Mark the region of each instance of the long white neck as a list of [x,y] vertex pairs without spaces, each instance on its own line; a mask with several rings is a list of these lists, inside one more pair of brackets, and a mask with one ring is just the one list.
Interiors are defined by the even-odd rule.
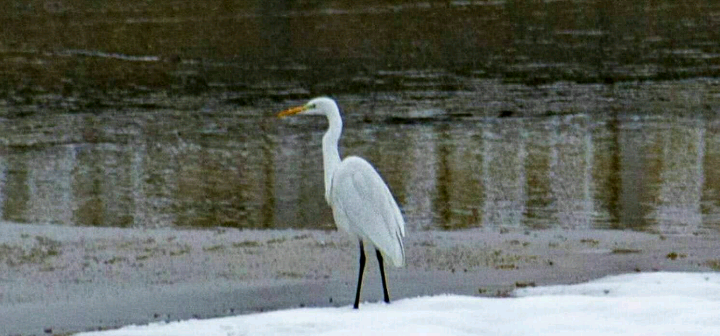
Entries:
[[338,149],[338,143],[342,130],[342,120],[338,109],[334,106],[326,115],[329,123],[328,129],[323,138],[322,144],[325,184],[325,197],[328,204],[331,204],[330,195],[330,189],[333,175],[341,160]]

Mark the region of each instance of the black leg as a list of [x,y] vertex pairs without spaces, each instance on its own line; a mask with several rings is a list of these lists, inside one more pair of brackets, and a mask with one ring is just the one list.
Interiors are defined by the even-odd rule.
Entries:
[[356,296],[353,308],[358,310],[359,306],[359,305],[361,289],[363,274],[366,260],[363,243],[361,240],[359,243],[360,252],[359,265],[359,271],[357,287]]
[[381,253],[380,251],[376,249],[376,255],[378,260],[382,281],[384,298],[384,302],[388,303],[390,302],[389,293],[387,287],[386,278],[384,268],[383,258]]

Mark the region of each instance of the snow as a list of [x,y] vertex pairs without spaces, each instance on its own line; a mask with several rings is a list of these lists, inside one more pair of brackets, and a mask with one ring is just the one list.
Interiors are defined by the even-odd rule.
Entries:
[[357,311],[348,306],[336,308],[305,308],[203,320],[193,320],[126,327],[116,330],[78,334],[84,336],[124,336],[199,335],[213,336],[248,335],[510,335],[516,336],[527,335],[634,335],[720,335],[720,273],[682,273],[658,272],[611,276],[581,284],[517,289],[511,298],[490,298],[450,295],[401,299],[388,305],[383,303],[363,303]]

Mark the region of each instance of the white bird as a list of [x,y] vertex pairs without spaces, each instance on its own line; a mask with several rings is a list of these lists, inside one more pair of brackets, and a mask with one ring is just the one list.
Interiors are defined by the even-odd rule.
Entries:
[[278,118],[297,114],[302,115],[318,115],[325,116],[330,124],[322,140],[323,161],[325,182],[325,198],[332,210],[336,226],[358,240],[360,252],[358,280],[354,308],[358,309],[359,305],[362,280],[366,260],[363,242],[368,242],[374,246],[382,279],[384,299],[386,303],[390,303],[382,256],[389,257],[395,267],[402,267],[405,262],[404,248],[402,239],[405,234],[405,223],[399,208],[389,189],[372,165],[360,157],[350,156],[341,161],[337,144],[342,131],[342,121],[336,101],[326,97],[311,99],[307,104],[280,112]]

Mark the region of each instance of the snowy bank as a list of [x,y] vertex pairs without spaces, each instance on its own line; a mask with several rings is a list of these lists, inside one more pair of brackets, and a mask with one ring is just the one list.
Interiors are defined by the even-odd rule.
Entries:
[[203,320],[193,320],[126,327],[116,330],[77,334],[83,336],[161,336],[204,335],[209,336],[250,335],[504,335],[654,335],[720,335],[720,273],[684,273],[659,272],[610,276],[586,283],[517,289],[511,298],[489,298],[449,295],[403,299],[388,305],[380,303],[364,303],[359,310],[352,310],[350,306],[335,308],[305,308]]

